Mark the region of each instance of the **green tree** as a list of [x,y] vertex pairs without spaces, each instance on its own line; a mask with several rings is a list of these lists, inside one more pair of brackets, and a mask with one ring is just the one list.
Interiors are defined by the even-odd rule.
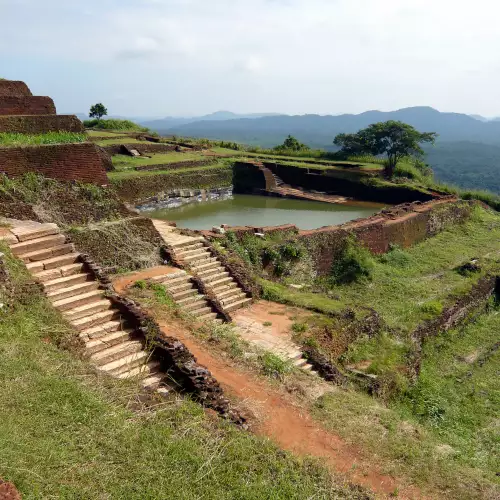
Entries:
[[273,149],[280,151],[278,150],[295,151],[302,151],[310,149],[307,145],[301,143],[294,137],[290,135],[288,135],[288,136],[283,143],[283,144],[277,146]]
[[426,143],[434,143],[437,136],[435,132],[420,132],[413,127],[403,122],[391,121],[375,123],[361,130],[354,134],[340,134],[335,137],[334,144],[341,147],[341,152],[347,155],[357,155],[368,154],[376,156],[381,155],[387,155],[387,159],[385,167],[385,175],[392,179],[398,161],[407,156],[421,157],[424,152],[419,144]]
[[105,117],[108,113],[107,108],[101,103],[98,103],[92,106],[91,106],[89,114],[90,118],[97,118],[99,121],[104,115]]

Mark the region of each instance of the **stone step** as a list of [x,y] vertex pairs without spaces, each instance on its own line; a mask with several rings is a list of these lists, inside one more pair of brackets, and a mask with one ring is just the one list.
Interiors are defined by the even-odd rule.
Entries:
[[203,282],[209,285],[214,282],[218,282],[222,279],[229,277],[230,277],[230,273],[226,271],[218,271],[218,272],[208,276],[202,278]]
[[308,364],[307,360],[304,358],[302,357],[298,359],[293,363],[294,365],[295,366],[301,368]]
[[191,314],[192,312],[202,308],[208,306],[208,301],[207,303],[206,299],[202,298],[197,300],[190,303],[181,305],[182,308],[187,312]]
[[107,311],[105,310],[111,309],[112,305],[110,301],[106,299],[85,304],[66,311],[63,313],[67,320],[73,321],[84,318],[88,316],[92,316],[97,313]]
[[203,237],[187,237],[184,239],[180,239],[177,241],[173,241],[168,244],[174,249],[177,249],[200,242],[201,242],[205,241]]
[[202,261],[204,261],[212,257],[212,255],[209,251],[205,251],[203,252],[199,252],[195,255],[191,255],[182,259],[184,262],[188,263],[192,263]]
[[314,374],[317,374],[317,372],[313,372],[313,366],[311,364],[307,363],[306,364],[302,366],[302,369],[306,371],[308,371]]
[[90,315],[77,319],[71,321],[72,325],[78,329],[79,331],[83,331],[92,328],[105,324],[109,322],[118,320],[120,317],[119,311],[115,309],[109,309]]
[[65,243],[66,239],[65,235],[59,234],[55,234],[35,239],[24,241],[10,246],[12,253],[17,256],[61,245]]
[[228,305],[238,301],[243,300],[247,298],[246,294],[243,292],[239,291],[239,289],[235,289],[236,293],[233,295],[227,296],[223,299],[221,300],[219,299],[223,306],[225,307]]
[[231,291],[236,288],[239,288],[237,283],[233,280],[233,281],[228,282],[217,285],[214,286],[214,283],[211,284],[211,288],[213,293],[214,293],[219,297],[221,293]]
[[200,265],[196,265],[192,266],[192,268],[195,273],[200,275],[203,272],[223,265],[216,259],[218,258],[211,258],[206,260],[211,262],[204,263]]
[[45,224],[34,225],[30,225],[27,227],[16,227],[11,229],[11,232],[16,235],[17,239],[21,242],[40,238],[52,235],[60,234],[60,230],[56,224],[50,223],[43,223]]
[[63,255],[74,252],[74,244],[62,244],[64,245],[55,246],[45,249],[39,250],[32,252],[20,255],[17,257],[25,263],[43,261],[55,257]]
[[128,340],[127,341],[115,344],[97,352],[91,355],[90,359],[96,364],[101,366],[108,364],[125,356],[142,351],[143,345],[140,341]]
[[[219,300],[223,300],[228,297],[239,293],[245,293],[237,286],[233,286],[235,287],[227,288],[219,292],[215,292],[216,295]],[[235,282],[234,283],[237,285]]]
[[82,283],[92,281],[92,276],[87,273],[81,273],[63,277],[59,277],[43,282],[44,289],[47,293],[51,293],[57,290],[63,289],[69,287]]
[[232,282],[237,286],[236,282],[234,282],[232,277],[228,276],[217,280],[211,281],[210,280],[210,285],[212,288],[213,289],[222,285],[226,285],[231,282]]
[[224,310],[228,312],[234,311],[243,307],[250,304],[253,300],[249,298],[247,298],[236,302],[234,302],[226,306],[224,306]]
[[86,351],[90,354],[94,354],[116,345],[121,344],[131,339],[133,335],[134,331],[132,330],[120,330],[116,331],[110,332],[96,339],[92,339],[86,342]]
[[39,282],[43,283],[63,277],[67,277],[82,273],[84,270],[84,263],[75,263],[73,264],[65,265],[60,267],[35,273],[34,276]]
[[166,287],[170,290],[174,288],[179,285],[183,285],[188,283],[192,284],[191,282],[191,278],[190,276],[186,274],[186,275],[173,279],[160,281],[160,284],[164,285]]
[[194,251],[198,249],[205,248],[203,243],[201,242],[197,242],[199,243],[193,243],[188,246],[182,247],[175,251],[176,255],[180,256]]
[[142,350],[142,351],[132,353],[124,356],[120,358],[98,367],[101,370],[109,373],[115,375],[124,374],[122,373],[128,372],[146,363],[150,355],[150,353]]
[[48,270],[62,267],[77,263],[80,256],[80,253],[71,253],[51,258],[43,261],[29,263],[25,265],[32,273],[36,273],[40,272],[44,270]]
[[218,273],[219,272],[224,272],[226,271],[224,267],[222,265],[218,265],[202,271],[196,271],[197,276],[198,276],[203,279]]
[[172,297],[177,301],[187,298],[193,295],[198,295],[198,289],[191,285],[191,288],[178,292],[172,294]]
[[199,254],[204,253],[210,253],[210,252],[207,248],[202,245],[200,246],[202,247],[197,247],[196,245],[192,245],[194,246],[184,247],[187,249],[181,251],[177,251],[175,252],[176,256],[180,259],[185,259],[188,257]]
[[[213,312],[211,307],[206,306],[195,310],[191,310],[190,309],[189,314],[198,318],[200,317],[204,317],[209,314]],[[214,312],[215,316],[217,316],[216,312],[215,314]]]
[[144,377],[152,373],[157,372],[160,368],[160,363],[155,361],[151,361],[145,364],[140,364],[139,366],[135,367],[130,370],[125,369],[125,370],[116,374],[117,378],[124,379],[136,377]]
[[92,340],[97,340],[102,338],[106,336],[111,333],[122,331],[124,330],[122,321],[108,321],[106,322],[86,329],[81,331],[79,335],[86,343]]
[[189,276],[186,271],[182,270],[178,270],[178,271],[172,273],[168,273],[158,276],[151,278],[152,281],[173,281],[177,279],[179,279],[183,277]]
[[202,315],[198,315],[197,318],[198,320],[209,321],[221,321],[217,319],[218,314],[213,312],[209,312],[209,313]]
[[71,285],[64,288],[60,288],[53,291],[47,293],[47,296],[50,300],[55,301],[71,297],[98,289],[99,285],[97,281],[86,281],[84,282]]
[[93,302],[98,301],[104,296],[104,290],[95,289],[88,292],[83,293],[53,301],[52,304],[54,307],[61,311],[67,311]]
[[170,294],[174,294],[189,290],[193,288],[193,283],[189,280],[184,283],[174,286],[170,287],[165,285]]

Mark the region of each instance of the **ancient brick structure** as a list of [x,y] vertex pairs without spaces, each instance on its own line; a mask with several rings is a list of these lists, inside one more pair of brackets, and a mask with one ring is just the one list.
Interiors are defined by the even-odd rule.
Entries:
[[75,115],[18,115],[16,116],[0,116],[0,133],[7,132],[29,134],[40,134],[55,131],[63,131],[79,133],[84,133],[84,128],[83,124]]
[[37,172],[45,176],[63,181],[70,181],[75,180],[85,183],[92,183],[102,185],[107,185],[108,181],[101,157],[95,145],[91,143],[81,143],[77,144],[66,144],[37,146],[13,148],[0,148],[0,172],[10,177],[16,177],[28,172]]
[[0,115],[56,115],[56,109],[53,101],[50,97],[40,96],[0,96]]
[[28,87],[23,81],[0,80],[0,96],[32,96],[32,94]]
[[[107,185],[108,181],[105,169],[105,162],[110,169],[110,160],[92,143],[78,143],[74,144],[61,144],[12,148],[8,147],[2,148],[0,143],[0,173],[13,177],[20,176],[28,172],[37,172],[48,177],[64,181],[77,181],[102,185]],[[75,116],[57,116],[54,103],[50,97],[34,96],[24,82],[4,80],[0,80],[0,133],[39,134],[60,131],[80,133],[84,132],[83,123]]]

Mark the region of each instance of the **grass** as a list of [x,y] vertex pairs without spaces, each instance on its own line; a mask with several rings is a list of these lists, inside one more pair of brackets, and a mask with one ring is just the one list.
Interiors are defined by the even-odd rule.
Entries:
[[137,166],[170,164],[184,161],[203,160],[212,159],[199,152],[192,153],[186,152],[188,153],[171,152],[173,153],[152,154],[147,157],[132,157],[125,155],[117,155],[113,156],[113,163],[117,171],[128,170],[132,169]]
[[108,173],[108,177],[112,180],[118,180],[151,176],[160,175],[178,175],[184,173],[188,173],[198,172],[202,173],[206,171],[210,171],[216,169],[222,169],[229,168],[227,164],[223,162],[220,162],[205,166],[171,170],[161,170],[141,171],[129,170],[110,172]]
[[149,132],[149,129],[141,126],[129,120],[111,119],[92,119],[90,120],[85,120],[84,125],[89,128],[92,128],[100,130],[108,130],[128,132]]
[[76,133],[59,131],[61,132],[50,132],[42,134],[32,135],[34,134],[6,133],[0,133],[0,147],[20,147],[53,144],[78,143],[84,142],[88,139],[85,133]]
[[[453,330],[426,343],[421,374],[418,383],[400,399],[392,401],[387,408],[366,395],[349,391],[338,391],[320,398],[313,409],[315,416],[329,428],[338,432],[345,438],[366,448],[376,451],[389,466],[386,472],[409,475],[420,486],[432,486],[443,491],[443,498],[463,499],[480,498],[497,498],[500,484],[498,476],[498,418],[500,406],[498,369],[500,358],[498,347],[498,332],[500,328],[500,310],[494,308],[464,328]],[[382,437],[384,445],[380,447]]]
[[128,138],[130,137],[122,138],[118,137],[118,138],[114,137],[114,138],[100,140],[95,142],[100,146],[107,146],[125,144],[144,144],[150,145],[153,144],[149,141],[142,141],[138,139],[134,138]]
[[122,132],[111,132],[98,129],[99,130],[87,130],[87,133],[89,137],[103,137],[107,138],[124,137],[128,137]]
[[[200,407],[188,400],[173,397],[169,400],[158,400],[152,409],[141,405],[137,398],[137,385],[129,381],[119,381],[100,375],[70,353],[59,349],[53,341],[70,336],[67,326],[44,298],[36,294],[31,294],[7,313],[2,313],[0,333],[0,380],[3,388],[0,394],[0,477],[14,482],[25,499],[34,498],[164,498],[167,493],[174,498],[240,499],[269,498],[357,498],[349,488],[334,484],[329,474],[317,464],[307,460],[300,463],[265,440],[234,428],[204,414]],[[27,279],[22,265],[8,258],[9,270],[19,286]]]

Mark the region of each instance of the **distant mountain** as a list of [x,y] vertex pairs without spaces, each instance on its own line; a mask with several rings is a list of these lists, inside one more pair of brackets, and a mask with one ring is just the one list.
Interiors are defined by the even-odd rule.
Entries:
[[173,125],[167,133],[188,136],[229,140],[268,147],[281,143],[288,134],[294,135],[301,141],[312,146],[331,149],[333,138],[340,132],[354,132],[376,122],[390,120],[400,120],[415,126],[418,130],[438,132],[441,141],[474,141],[500,145],[500,121],[482,122],[466,114],[452,113],[442,113],[430,107],[412,107],[390,112],[370,111],[359,114],[345,114],[336,116],[304,115],[297,116],[281,115],[249,119],[215,120],[204,119],[185,124]]
[[198,122],[213,121],[227,121],[241,119],[256,119],[264,117],[277,116],[282,116],[276,113],[263,113],[243,114],[239,114],[228,111],[218,111],[210,114],[196,117],[166,117],[162,119],[150,120],[141,120],[140,124],[151,129],[161,134],[163,134],[173,128]]
[[487,118],[481,115],[473,114],[472,115],[468,115],[475,119],[483,122],[487,122],[491,120],[490,118]]
[[436,146],[428,149],[426,160],[434,169],[438,179],[467,188],[480,189],[488,189],[500,193],[500,120],[483,121],[465,114],[455,113],[442,113],[430,107],[413,107],[390,112],[368,111],[357,115],[347,114],[336,116],[305,115],[299,116],[280,115],[249,119],[215,120],[201,120],[173,127],[165,133],[186,136],[225,140],[266,147],[272,147],[282,142],[288,134],[292,134],[301,141],[313,147],[334,150],[333,139],[339,132],[354,132],[373,123],[388,120],[400,120],[415,126],[418,130],[437,132],[439,136]]

